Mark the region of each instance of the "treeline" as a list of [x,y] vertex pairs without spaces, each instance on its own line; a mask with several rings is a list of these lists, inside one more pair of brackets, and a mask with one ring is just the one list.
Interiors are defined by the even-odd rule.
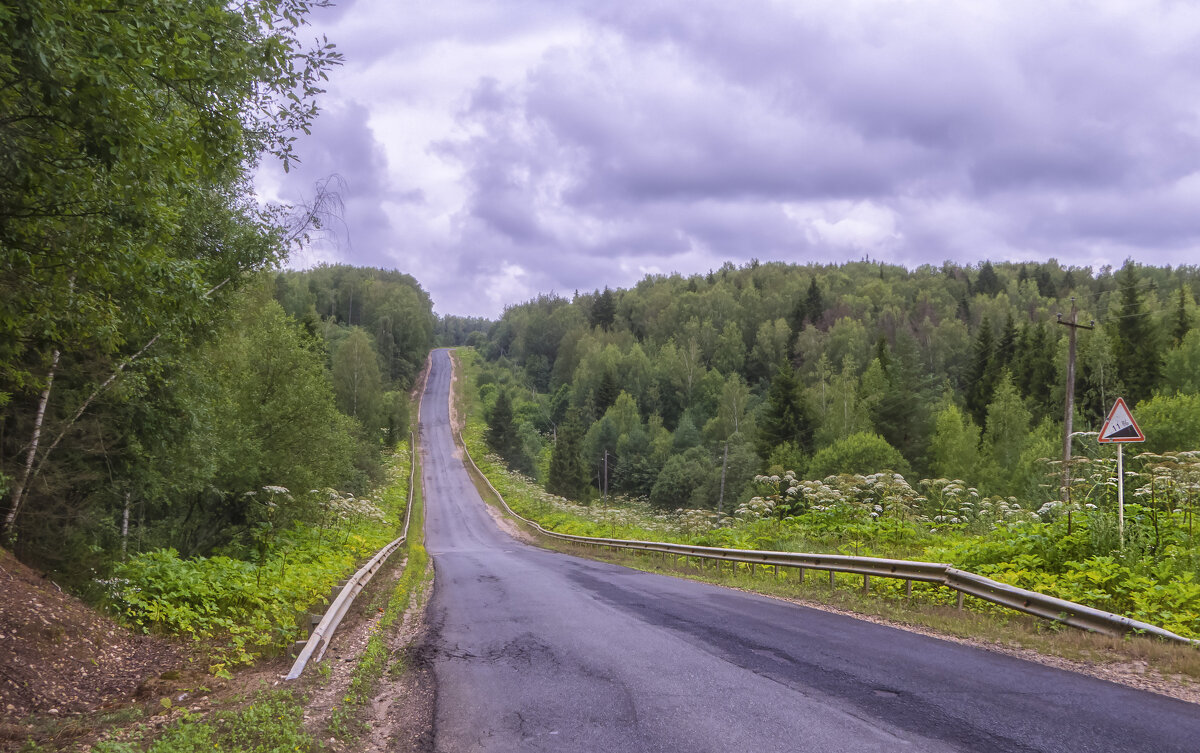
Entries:
[[467,317],[452,315],[437,316],[434,331],[437,346],[444,347],[469,346],[474,347],[486,343],[488,333],[493,325],[493,321],[479,317]]
[[404,430],[406,392],[430,342],[433,321],[427,297],[407,275],[331,267],[307,273],[271,273],[313,220],[313,213],[258,206],[250,180],[261,155],[290,162],[294,133],[312,122],[321,81],[340,58],[329,44],[308,48],[297,40],[309,4],[298,1],[226,3],[204,0],[135,0],[99,10],[86,3],[36,1],[0,7],[0,536],[20,556],[78,585],[101,573],[124,551],[172,546],[187,555],[220,551],[238,556],[264,544],[264,531],[285,532],[289,519],[321,512],[311,489],[363,490],[379,469],[378,451]]
[[342,265],[325,265],[303,272],[284,272],[276,278],[276,297],[287,312],[325,342],[340,411],[356,419],[368,434],[379,434],[392,446],[408,428],[408,392],[425,361],[433,339],[434,318],[430,298],[413,277],[399,272]]
[[[568,299],[550,295],[507,309],[481,349],[488,362],[479,378],[493,446],[513,467],[535,476],[550,490],[578,500],[612,492],[646,498],[660,507],[713,507],[748,498],[754,474],[792,470],[810,478],[887,469],[916,477],[963,479],[988,494],[1014,495],[1030,502],[1058,498],[1047,459],[1061,458],[1068,328],[1074,304],[1078,338],[1075,431],[1096,430],[1117,396],[1124,396],[1150,439],[1146,447],[1157,451],[1200,448],[1200,332],[1193,327],[1200,269],[1124,265],[1120,270],[1065,267],[1053,262],[926,266],[913,270],[872,262],[803,267],[778,263],[725,266],[704,276],[649,276],[629,290],[602,290]],[[1095,440],[1076,438],[1075,454],[1096,453]]]

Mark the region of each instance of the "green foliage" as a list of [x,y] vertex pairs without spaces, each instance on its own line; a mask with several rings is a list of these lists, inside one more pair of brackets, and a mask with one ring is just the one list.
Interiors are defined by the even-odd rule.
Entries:
[[[194,507],[186,525],[171,524],[165,543],[189,554],[200,554],[238,538],[260,518],[255,493],[269,485],[301,490],[341,487],[361,490],[365,485],[355,472],[354,441],[350,420],[339,416],[317,344],[272,300],[259,291],[252,291],[221,331],[180,378],[181,399],[192,419],[178,441],[150,455],[144,471],[162,474],[153,486],[138,491],[143,495],[162,494],[163,510],[169,513],[175,500],[189,500]],[[284,523],[297,518],[290,505],[281,510]]]
[[1163,390],[1170,394],[1200,394],[1200,329],[1191,329],[1182,337],[1178,345],[1167,352],[1164,358],[1163,373]]
[[1116,358],[1117,374],[1126,389],[1126,396],[1132,405],[1151,395],[1160,377],[1161,361],[1159,341],[1159,329],[1153,325],[1146,308],[1138,266],[1129,260],[1118,274],[1120,289],[1120,306],[1110,330],[1114,337],[1114,354]]
[[132,753],[136,750],[144,750],[148,753],[210,753],[216,749],[225,753],[294,753],[298,751],[314,753],[324,749],[321,742],[305,732],[303,699],[288,691],[260,692],[244,709],[221,711],[202,719],[187,713],[167,727],[159,737],[145,746],[119,742],[100,742],[92,749],[99,753]]
[[[727,492],[728,526],[701,525],[689,540],[755,545],[770,540],[787,547],[884,552],[924,560],[924,548],[1021,524],[1048,542],[1040,550],[1054,569],[1118,551],[1111,469],[1086,465],[1102,454],[1088,439],[1077,439],[1072,509],[1057,500],[1067,330],[1052,318],[1077,300],[1079,322],[1097,321],[1096,329],[1079,331],[1075,429],[1096,429],[1116,396],[1146,390],[1134,414],[1153,427],[1151,449],[1196,449],[1190,417],[1199,341],[1189,319],[1200,272],[1190,267],[1065,268],[1053,261],[1040,264],[985,263],[908,269],[874,263],[799,266],[784,264],[727,265],[707,276],[650,276],[629,290],[612,291],[616,307],[610,326],[588,326],[599,292],[570,301],[552,296],[509,308],[488,339],[489,379],[527,404],[547,417],[524,425],[546,443],[569,422],[579,422],[588,470],[595,478],[596,460],[616,446],[612,490],[639,498],[619,505],[654,518],[675,506],[712,506],[720,495],[718,472],[728,438],[739,479]],[[1190,532],[1195,511],[1182,470],[1168,479],[1164,461],[1144,461],[1160,469],[1138,487],[1154,500],[1129,520],[1126,549],[1153,560],[1169,547],[1187,563],[1196,560]],[[835,468],[869,468],[838,463],[822,468],[825,459],[845,453],[853,435],[880,436],[922,481],[910,485],[891,474],[829,476]],[[780,478],[825,475],[795,497],[772,502],[761,490],[748,489],[742,461]],[[554,525],[582,530],[603,527],[595,513],[537,501]],[[1104,513],[1069,534],[1052,526],[1097,511]],[[606,409],[615,385],[619,388],[624,420]],[[1139,372],[1118,365],[1129,354],[1148,363]],[[1159,375],[1157,354],[1169,343]],[[814,465],[812,452],[830,450]]]
[[511,402],[507,390],[501,389],[496,399],[489,416],[487,437],[489,445],[501,456],[518,468],[527,472],[531,470],[532,462],[524,452],[524,447],[514,420]]
[[978,476],[980,432],[969,416],[964,414],[953,402],[946,402],[935,418],[935,428],[930,447],[930,468],[936,476],[974,480]]
[[587,498],[588,475],[581,457],[582,436],[580,426],[573,422],[568,422],[559,428],[557,440],[553,447],[547,481],[547,490],[571,499],[582,500]]
[[672,456],[659,474],[649,495],[650,503],[661,509],[674,509],[707,506],[705,500],[695,498],[694,493],[704,487],[705,482],[714,471],[712,458],[701,448],[694,447],[681,454]]
[[806,467],[806,475],[813,478],[822,478],[833,475],[844,474],[868,474],[884,470],[891,470],[905,474],[909,471],[907,463],[898,451],[879,435],[871,432],[860,432],[836,441],[832,445],[816,452]]
[[1010,490],[1021,471],[1020,462],[1022,453],[1029,438],[1031,416],[1013,385],[1010,374],[1006,370],[1001,373],[994,390],[994,397],[987,407],[987,418],[984,439],[987,458],[992,467],[992,472],[997,488],[1006,491]]
[[1200,431],[1200,393],[1195,394],[1159,395],[1138,405],[1136,416],[1139,425],[1146,437],[1145,449],[1155,452],[1180,451],[1196,449]]
[[[0,395],[14,398],[4,406],[0,453],[7,474],[17,478],[7,506],[23,553],[53,560],[62,552],[63,526],[94,527],[104,506],[86,482],[84,456],[94,455],[105,479],[136,463],[134,440],[156,441],[165,418],[153,393],[209,333],[209,328],[248,273],[274,265],[286,251],[287,236],[307,222],[278,208],[259,210],[249,180],[262,152],[272,152],[288,164],[295,130],[309,127],[321,81],[339,58],[329,44],[306,50],[296,36],[310,7],[306,0],[230,3],[203,0],[134,1],[98,8],[87,2],[33,1],[0,9],[0,236]],[[32,473],[13,473],[28,453],[36,459]],[[98,439],[114,449],[96,452]]]
[[1176,311],[1172,321],[1171,336],[1172,345],[1179,346],[1192,328],[1192,317],[1189,310],[1190,297],[1186,288],[1180,285]]
[[[322,333],[330,351],[336,353],[338,344],[357,328],[366,334],[378,363],[382,389],[408,392],[421,368],[433,340],[434,319],[430,298],[412,276],[396,271],[335,265],[321,265],[311,270],[282,272],[276,277],[275,296],[288,312],[312,331]],[[475,323],[463,326],[473,330],[481,324]]]
[[990,321],[985,317],[981,323],[973,346],[970,369],[967,374],[966,404],[968,411],[977,423],[981,425],[985,422],[987,405],[991,402],[998,374],[995,368],[994,335]]
[[136,555],[117,567],[112,578],[103,581],[112,608],[129,624],[144,631],[188,637],[211,646],[216,672],[229,665],[250,662],[258,652],[285,650],[298,635],[296,615],[329,596],[334,584],[360,561],[390,541],[402,518],[407,492],[407,447],[393,464],[393,481],[383,490],[379,504],[327,491],[310,503],[322,512],[318,524],[297,523],[284,530],[267,529],[259,541],[261,548],[257,563],[222,555],[182,560],[173,549],[156,550]]
[[605,287],[604,291],[594,299],[590,313],[589,322],[593,327],[600,327],[605,330],[610,330],[615,320],[616,309],[615,296],[609,288]]
[[812,443],[811,421],[806,403],[801,393],[795,373],[788,364],[777,368],[757,422],[758,432],[756,447],[761,457],[768,457],[772,449],[786,443],[791,443],[805,451]]
[[1,374],[23,388],[36,383],[42,354],[51,346],[113,354],[156,313],[168,320],[197,315],[203,291],[230,275],[274,261],[280,249],[265,248],[263,240],[277,232],[244,202],[252,193],[246,179],[263,150],[291,159],[292,129],[306,129],[313,117],[320,81],[339,58],[328,45],[306,51],[296,37],[310,6],[303,2],[246,2],[236,8],[212,1],[157,0],[125,3],[98,13],[88,2],[29,2],[10,8],[0,29],[0,110],[10,115],[0,123],[0,243],[4,258]]
[[369,336],[360,327],[353,327],[347,337],[340,342],[333,354],[332,379],[338,409],[344,414],[356,419],[366,432],[372,435],[379,434],[383,424],[383,385],[377,356]]
[[476,347],[484,341],[493,324],[490,320],[477,317],[465,317],[454,315],[437,316],[434,328],[434,333],[436,345],[442,347],[454,347],[463,346]]

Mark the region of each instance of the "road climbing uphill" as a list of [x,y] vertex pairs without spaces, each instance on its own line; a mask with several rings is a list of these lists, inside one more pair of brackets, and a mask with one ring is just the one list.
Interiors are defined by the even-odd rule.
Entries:
[[446,350],[435,351],[421,414],[427,545],[436,567],[427,651],[436,677],[435,749],[447,753],[474,751],[797,751],[1026,753],[1032,751],[1143,751],[1193,753],[1200,738],[1200,710],[1195,705],[979,649],[750,594],[547,551],[516,540],[497,526],[468,476],[450,422],[451,361]]

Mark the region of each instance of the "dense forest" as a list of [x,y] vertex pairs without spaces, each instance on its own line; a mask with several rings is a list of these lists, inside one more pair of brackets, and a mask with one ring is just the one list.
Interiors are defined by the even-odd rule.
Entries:
[[[755,474],[790,470],[807,479],[888,469],[917,478],[960,479],[986,493],[1037,503],[1059,498],[1069,327],[1059,323],[1078,322],[1074,431],[1096,431],[1118,395],[1128,402],[1155,452],[1200,447],[1200,331],[1194,327],[1200,270],[1159,268],[1128,262],[1120,270],[1067,267],[1050,262],[904,267],[867,261],[839,265],[729,264],[705,275],[647,277],[631,289],[595,291],[568,299],[549,294],[507,309],[480,348],[488,362],[480,380],[492,447],[514,468],[536,477],[548,490],[579,501],[610,493],[648,499],[659,508],[729,508],[753,495]],[[1095,437],[1072,438],[1074,455],[1097,455]]]
[[[408,436],[409,391],[429,349],[434,318],[428,296],[410,276],[379,270],[325,265],[306,272],[260,273],[244,283],[209,323],[209,330],[179,343],[164,343],[153,358],[145,357],[76,419],[71,401],[52,404],[45,423],[60,445],[28,488],[27,502],[13,532],[18,551],[48,566],[72,573],[81,561],[100,570],[120,552],[170,547],[189,557],[221,550],[232,554],[252,544],[257,527],[267,515],[276,529],[318,515],[323,497],[308,491],[330,488],[361,495],[382,478],[381,453]],[[15,401],[5,408],[5,425],[28,426],[37,402]],[[295,490],[285,506],[259,493],[267,486]],[[20,473],[20,452],[5,452],[10,477]],[[342,299],[345,308],[325,304]]]
[[0,275],[0,535],[22,559],[52,571],[60,581],[85,588],[125,555],[167,546],[187,557],[219,552],[238,557],[261,557],[265,534],[324,511],[330,501],[310,489],[360,493],[381,474],[380,454],[407,433],[407,394],[431,344],[434,323],[429,298],[411,277],[386,271],[325,267],[302,273],[274,273],[299,240],[321,222],[323,207],[260,206],[250,181],[261,158],[292,162],[295,134],[311,124],[326,73],[341,60],[331,45],[298,41],[308,2],[134,2],[98,10],[87,3],[37,2],[0,5]]

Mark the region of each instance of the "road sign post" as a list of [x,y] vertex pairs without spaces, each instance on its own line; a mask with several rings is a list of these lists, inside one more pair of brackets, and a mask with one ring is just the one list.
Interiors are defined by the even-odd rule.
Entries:
[[1122,398],[1118,397],[1099,433],[1098,442],[1117,444],[1118,517],[1120,547],[1124,549],[1124,499],[1123,444],[1130,442],[1145,442],[1145,437]]

